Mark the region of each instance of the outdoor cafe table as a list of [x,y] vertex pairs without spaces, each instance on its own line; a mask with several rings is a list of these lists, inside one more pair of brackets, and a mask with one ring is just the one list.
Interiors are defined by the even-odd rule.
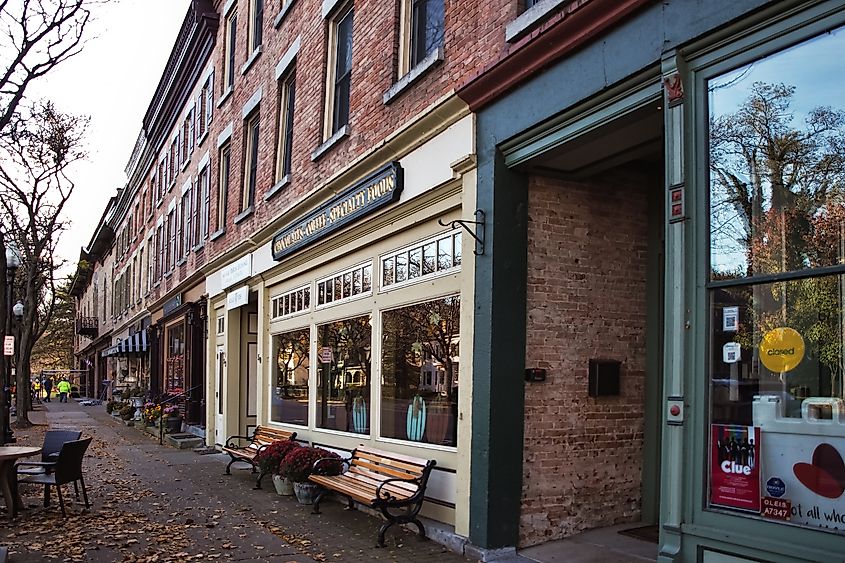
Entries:
[[15,517],[18,509],[23,505],[14,482],[16,478],[15,469],[15,461],[19,459],[36,455],[41,453],[41,447],[17,446],[0,446],[0,483],[10,519]]

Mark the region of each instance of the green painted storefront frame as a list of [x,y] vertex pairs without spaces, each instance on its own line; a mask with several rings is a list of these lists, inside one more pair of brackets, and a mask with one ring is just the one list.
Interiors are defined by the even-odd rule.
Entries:
[[[503,144],[494,150],[492,193],[479,190],[477,207],[493,209],[491,224],[486,232],[490,251],[486,263],[483,256],[476,258],[476,326],[491,326],[492,334],[476,329],[474,336],[474,373],[490,373],[489,380],[476,377],[473,382],[472,475],[470,501],[470,539],[474,544],[493,549],[517,544],[522,487],[523,455],[524,381],[526,337],[527,205],[528,175],[514,168],[529,160],[659,99],[661,93],[658,68],[654,67]],[[657,521],[660,495],[659,485],[662,363],[661,352],[663,337],[659,314],[661,310],[663,265],[660,256],[662,251],[663,197],[661,188],[657,185],[649,197],[648,259],[646,301],[660,305],[647,311],[646,360],[647,372],[655,375],[647,379],[645,393],[643,468],[643,516]],[[493,312],[489,318],[484,315],[488,306]],[[489,416],[478,417],[482,411]]]
[[[805,528],[768,522],[705,508],[708,407],[706,383],[707,292],[705,286],[708,252],[705,136],[707,120],[703,77],[715,73],[714,68],[739,66],[739,58],[746,60],[787,47],[806,37],[845,21],[845,8],[840,1],[777,1],[706,33],[702,38],[663,53],[659,74],[679,72],[686,87],[682,131],[688,220],[679,224],[663,224],[666,247],[663,312],[664,388],[656,406],[663,431],[662,466],[676,465],[675,476],[665,476],[660,500],[662,520],[660,561],[700,561],[703,549],[753,558],[767,557],[779,561],[828,559],[831,553],[845,553],[845,537]],[[579,112],[631,87],[631,80],[594,94],[571,110],[539,120],[527,128],[486,126],[478,141],[478,207],[489,211],[488,254],[477,259],[475,315],[472,473],[470,485],[470,541],[487,549],[517,545],[522,478],[522,419],[524,407],[522,375],[525,358],[525,300],[524,255],[527,236],[525,226],[527,200],[513,193],[527,191],[527,178],[510,168],[568,140],[579,124],[567,121]],[[687,405],[685,425],[671,428],[665,424],[665,398],[674,388],[679,388]],[[510,129],[522,132],[482,143],[484,135]],[[671,334],[672,311],[681,311],[679,335]],[[529,111],[506,117],[512,124],[531,115]],[[494,104],[493,114],[504,118],[505,112]],[[478,118],[483,126],[486,110]],[[667,523],[667,514],[677,521]]]
[[[708,111],[706,81],[723,73],[782,50],[833,28],[845,25],[845,6],[840,2],[783,2],[727,27],[705,40],[683,49],[681,69],[686,89],[684,152],[687,163],[687,212],[693,219],[687,227],[689,237],[684,246],[687,254],[683,264],[673,265],[690,276],[684,298],[688,304],[690,330],[687,338],[684,385],[688,406],[684,442],[688,445],[681,454],[685,466],[693,468],[683,484],[683,523],[679,529],[683,538],[680,554],[682,561],[700,561],[704,549],[748,558],[781,561],[833,560],[832,554],[845,554],[845,536],[803,527],[768,521],[736,513],[706,508],[709,407],[707,392],[708,323],[709,229],[709,187],[707,183],[707,152]],[[678,560],[670,557],[660,557],[661,561]]]

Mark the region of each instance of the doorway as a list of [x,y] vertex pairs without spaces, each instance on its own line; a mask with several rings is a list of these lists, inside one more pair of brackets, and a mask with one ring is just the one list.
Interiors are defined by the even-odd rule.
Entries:
[[588,530],[630,522],[631,527],[656,524],[659,519],[662,364],[663,241],[663,114],[659,94],[604,114],[588,127],[571,127],[580,133],[515,166],[527,176],[528,202],[528,237],[526,367],[543,366],[549,375],[544,383],[526,383],[524,445],[525,462],[521,522],[523,545],[572,536]]
[[224,414],[223,410],[225,382],[225,345],[217,345],[215,359],[215,384],[214,407],[215,411],[214,440],[216,445],[223,445],[225,440],[224,431]]

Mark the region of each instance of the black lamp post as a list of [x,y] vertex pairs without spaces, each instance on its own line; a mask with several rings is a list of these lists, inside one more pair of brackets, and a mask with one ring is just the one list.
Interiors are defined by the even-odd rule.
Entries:
[[[13,309],[12,305],[15,274],[21,263],[17,248],[11,242],[6,245],[6,257],[7,293],[6,298],[8,317],[5,321],[6,329],[4,333],[10,336],[12,325],[12,319]],[[2,395],[2,405],[3,443],[12,443],[16,442],[11,426],[11,397],[13,356],[5,356],[6,361],[5,372],[5,382]],[[23,308],[21,304],[21,314]]]

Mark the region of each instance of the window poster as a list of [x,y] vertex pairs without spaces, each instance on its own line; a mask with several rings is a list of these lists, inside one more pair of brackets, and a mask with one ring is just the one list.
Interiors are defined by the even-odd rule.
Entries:
[[710,505],[750,511],[759,514],[761,501],[759,464],[760,454],[760,427],[745,426],[713,424],[711,428],[710,483]]

